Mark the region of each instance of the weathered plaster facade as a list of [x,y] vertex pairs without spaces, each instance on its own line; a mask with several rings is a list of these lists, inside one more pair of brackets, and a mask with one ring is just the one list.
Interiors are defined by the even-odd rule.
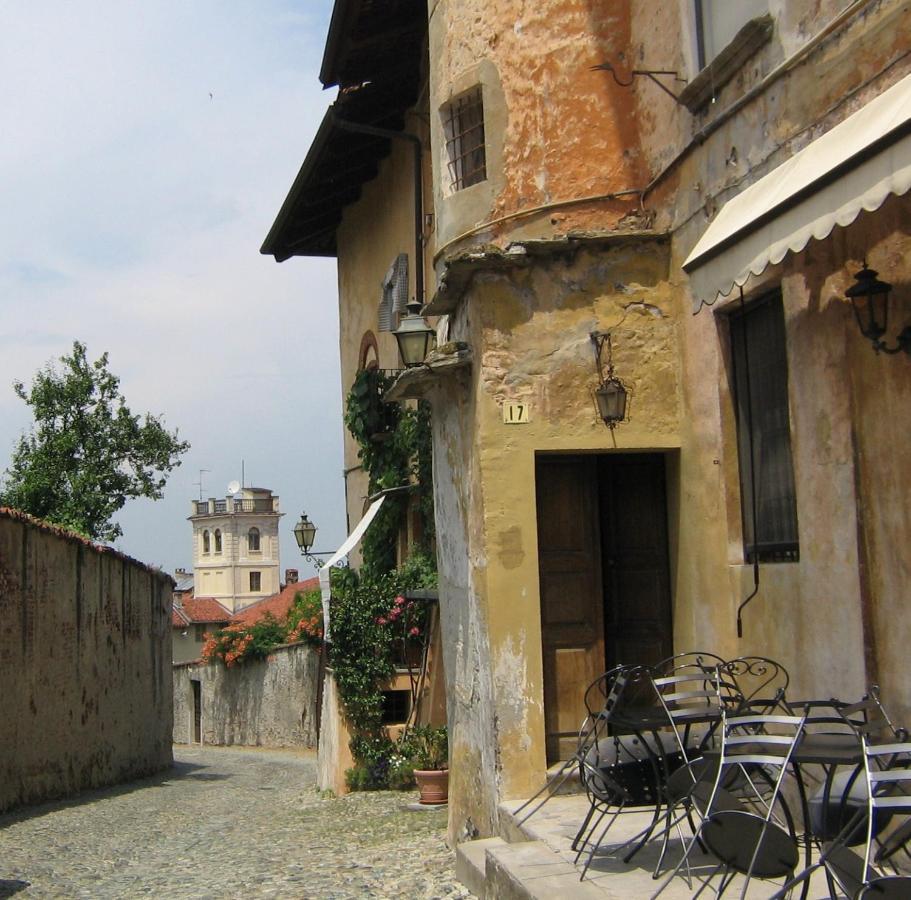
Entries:
[[165,574],[71,534],[6,510],[0,512],[0,676],[3,726],[0,730],[0,811],[138,778],[171,766],[171,742],[170,615],[172,580]]

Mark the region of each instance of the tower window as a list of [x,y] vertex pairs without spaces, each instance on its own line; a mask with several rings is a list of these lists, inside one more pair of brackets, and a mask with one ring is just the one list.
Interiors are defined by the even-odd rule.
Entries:
[[214,533],[214,552],[218,554],[222,552],[222,534],[220,529],[216,529]]
[[485,137],[482,92],[479,86],[446,105],[442,111],[451,185],[455,191],[486,180],[486,160]]
[[248,533],[248,550],[251,552],[260,552],[261,548],[260,543],[260,533],[258,528],[252,526]]
[[210,553],[210,535],[208,530],[204,530],[202,536],[202,544],[203,550],[201,551],[205,554]]
[[251,592],[257,592],[261,590],[261,573],[258,571],[251,571],[249,574],[249,584]]

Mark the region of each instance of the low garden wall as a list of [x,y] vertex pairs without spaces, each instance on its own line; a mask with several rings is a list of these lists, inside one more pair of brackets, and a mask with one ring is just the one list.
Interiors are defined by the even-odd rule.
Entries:
[[249,660],[228,669],[222,662],[174,664],[173,669],[174,718],[173,739],[175,743],[193,743],[274,747],[316,747],[317,723],[316,719],[319,657],[318,650],[307,644],[299,643],[275,648],[266,660]]
[[0,811],[144,776],[172,765],[171,615],[171,578],[108,549],[9,509],[0,511]]

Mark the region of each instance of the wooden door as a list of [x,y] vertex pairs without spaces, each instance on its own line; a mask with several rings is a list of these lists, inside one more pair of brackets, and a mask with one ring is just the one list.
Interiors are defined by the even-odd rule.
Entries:
[[539,456],[536,462],[536,483],[546,745],[548,763],[569,757],[575,751],[578,729],[586,714],[583,700],[585,687],[604,670],[603,594],[601,580],[597,477],[597,456]]
[[601,455],[598,460],[598,480],[600,492],[602,557],[604,589],[606,668],[619,664],[651,664],[670,656],[673,651],[666,492],[664,458],[659,454]]
[[201,743],[201,722],[202,712],[201,683],[195,680],[191,681],[193,697],[193,740],[197,743]]

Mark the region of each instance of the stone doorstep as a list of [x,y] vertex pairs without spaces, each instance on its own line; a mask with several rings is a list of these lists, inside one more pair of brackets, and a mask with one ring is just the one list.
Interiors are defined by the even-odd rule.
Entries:
[[552,900],[558,898],[569,900],[606,900],[605,891],[588,882],[580,882],[578,870],[552,850],[543,841],[527,841],[507,844],[502,838],[489,838],[460,844],[457,849],[456,862],[456,878],[481,900]]
[[473,894],[482,900],[487,897],[486,878],[486,852],[488,848],[505,846],[506,842],[501,838],[495,837],[464,842],[458,845],[456,851],[455,877],[462,884]]

